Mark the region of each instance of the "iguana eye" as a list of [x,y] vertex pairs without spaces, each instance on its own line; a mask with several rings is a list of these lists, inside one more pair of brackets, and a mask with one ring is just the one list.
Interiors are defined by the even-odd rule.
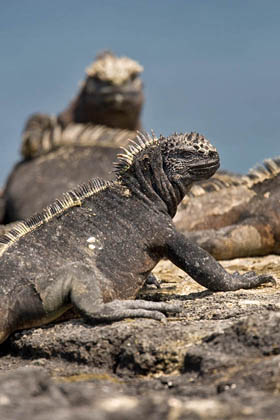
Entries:
[[133,81],[138,77],[138,73],[133,73],[132,75],[131,73],[130,80]]
[[189,151],[184,151],[180,150],[171,155],[178,161],[180,160],[181,161],[189,160],[189,159],[193,158],[194,154],[193,152]]
[[186,159],[193,156],[193,153],[190,151],[185,151],[182,153],[182,157],[185,159]]

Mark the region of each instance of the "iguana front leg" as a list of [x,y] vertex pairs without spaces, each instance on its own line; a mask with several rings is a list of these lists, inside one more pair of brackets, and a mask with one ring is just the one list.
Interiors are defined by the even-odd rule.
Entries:
[[212,291],[230,291],[237,290],[242,288],[246,289],[253,288],[262,284],[270,282],[275,283],[275,281],[271,275],[258,275],[254,272],[249,272],[242,275],[238,273],[231,274],[226,271],[210,254],[188,239],[182,234],[174,230],[167,241],[166,248],[166,256],[177,266],[186,272],[195,280],[200,284]]
[[240,223],[221,228],[216,230],[211,229],[185,233],[189,240],[193,241],[207,251],[216,258],[221,260],[228,259],[268,254],[269,252],[273,253],[275,250],[276,243],[272,229],[269,223],[263,221],[261,217],[255,218],[251,217],[251,218],[246,219]]

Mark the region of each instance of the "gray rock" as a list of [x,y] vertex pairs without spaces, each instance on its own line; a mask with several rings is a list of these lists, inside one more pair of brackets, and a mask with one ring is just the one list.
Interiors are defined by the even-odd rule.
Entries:
[[[25,418],[33,420],[48,420],[50,415],[59,420],[89,419],[122,420],[139,418],[156,419],[279,419],[280,407],[279,399],[280,379],[280,335],[279,331],[280,313],[279,299],[280,295],[279,280],[276,287],[265,286],[257,289],[223,293],[211,293],[189,279],[185,273],[174,267],[167,261],[163,261],[156,267],[155,274],[162,280],[161,289],[151,287],[141,291],[141,296],[154,300],[181,300],[185,308],[179,319],[169,317],[166,324],[151,320],[126,320],[109,325],[88,326],[80,320],[74,320],[41,328],[19,332],[13,335],[1,346],[0,373],[0,418],[15,420]],[[265,272],[279,278],[279,256],[269,256],[264,258],[254,258],[222,262],[229,271],[255,269],[258,273]]]

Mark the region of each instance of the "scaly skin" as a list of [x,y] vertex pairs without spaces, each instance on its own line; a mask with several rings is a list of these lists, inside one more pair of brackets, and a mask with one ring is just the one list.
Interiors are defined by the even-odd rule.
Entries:
[[120,156],[116,166],[117,181],[111,182],[96,179],[64,195],[41,213],[18,225],[4,237],[0,239],[0,333],[0,340],[4,341],[13,331],[43,324],[58,318],[73,306],[87,322],[94,324],[98,322],[111,322],[129,317],[144,317],[162,320],[167,312],[180,312],[180,305],[161,302],[148,302],[144,300],[134,300],[139,290],[150,275],[151,271],[162,257],[168,258],[200,284],[213,291],[221,291],[255,287],[274,280],[271,276],[263,275],[259,276],[252,272],[241,275],[237,273],[231,275],[211,256],[176,230],[172,221],[179,203],[194,182],[212,176],[219,166],[219,156],[216,150],[203,136],[193,133],[159,138],[139,135],[138,142],[133,144]]

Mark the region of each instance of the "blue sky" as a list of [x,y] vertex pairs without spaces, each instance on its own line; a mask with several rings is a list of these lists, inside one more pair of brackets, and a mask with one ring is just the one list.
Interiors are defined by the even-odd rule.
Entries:
[[265,158],[279,155],[280,119],[280,2],[276,0],[163,0],[159,1],[137,0],[85,0],[81,1],[63,0],[45,2],[41,0],[11,0],[1,5],[0,24],[0,48],[1,54],[0,77],[1,144],[0,163],[0,186],[4,182],[14,163],[19,160],[20,134],[26,119],[32,112],[43,112],[54,114],[62,110],[76,93],[79,80],[83,80],[85,68],[101,49],[110,49],[118,54],[128,55],[143,64],[146,102],[142,119],[145,129],[168,135],[174,131],[198,131],[207,136],[220,151],[223,168],[244,172]]

